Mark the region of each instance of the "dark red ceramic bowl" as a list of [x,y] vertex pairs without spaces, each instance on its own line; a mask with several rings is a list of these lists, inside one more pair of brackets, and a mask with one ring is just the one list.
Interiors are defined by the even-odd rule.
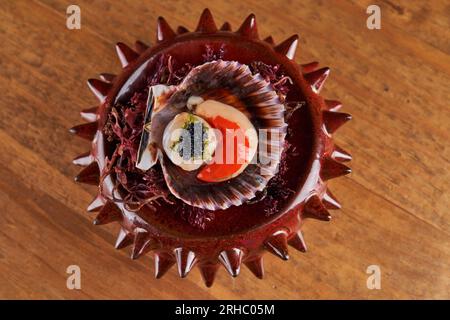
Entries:
[[[119,75],[101,74],[101,80],[91,79],[87,83],[100,102],[100,106],[82,111],[81,116],[89,122],[70,129],[76,134],[93,142],[91,150],[75,159],[74,163],[85,167],[76,178],[78,182],[99,185],[101,191],[89,206],[87,211],[99,211],[94,224],[117,222],[122,226],[115,246],[119,249],[132,245],[132,259],[151,251],[154,255],[156,278],[160,278],[173,264],[177,263],[179,275],[184,278],[194,265],[198,265],[207,286],[211,286],[218,268],[221,263],[232,276],[238,276],[242,262],[259,278],[263,277],[262,255],[267,250],[283,259],[288,260],[288,244],[300,251],[307,251],[300,229],[306,217],[329,221],[331,217],[327,209],[339,209],[340,204],[327,188],[325,181],[351,172],[342,162],[351,160],[350,155],[333,143],[332,134],[351,117],[347,114],[336,111],[342,106],[338,101],[324,100],[319,93],[329,73],[329,68],[317,69],[318,63],[298,64],[293,60],[299,36],[294,35],[276,46],[271,37],[260,41],[254,15],[250,15],[235,33],[227,22],[219,30],[207,8],[201,16],[197,29],[192,32],[181,26],[175,33],[163,18],[159,18],[157,28],[157,40],[154,46],[149,47],[138,40],[134,50],[119,42],[116,47],[123,69]],[[116,145],[106,140],[104,128],[113,105],[129,101],[135,92],[142,90],[147,84],[147,80],[154,72],[162,55],[170,56],[181,65],[187,63],[195,66],[203,63],[205,48],[221,54],[221,59],[248,65],[256,61],[272,66],[279,66],[284,75],[290,78],[289,90],[284,103],[298,103],[301,107],[293,113],[287,121],[288,125],[287,143],[282,167],[276,177],[277,183],[290,192],[278,197],[276,193],[267,199],[211,212],[193,212],[178,200],[171,203],[162,201],[156,206],[144,206],[138,211],[130,210],[118,199],[112,199],[112,190],[117,182],[113,172],[103,175],[107,161]],[[179,213],[182,205],[184,217]],[[186,219],[186,214],[193,219]]]

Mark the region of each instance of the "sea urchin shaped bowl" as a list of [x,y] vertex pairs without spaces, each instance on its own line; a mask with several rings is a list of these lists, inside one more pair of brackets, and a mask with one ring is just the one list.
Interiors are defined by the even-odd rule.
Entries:
[[[94,221],[95,225],[116,222],[121,226],[115,247],[119,249],[132,245],[132,259],[151,251],[154,253],[155,275],[158,279],[176,262],[180,277],[185,277],[194,265],[198,265],[206,285],[211,286],[220,263],[233,276],[238,276],[242,262],[259,278],[263,277],[262,255],[266,250],[285,260],[288,260],[288,244],[303,253],[307,249],[300,229],[306,217],[328,221],[332,218],[327,210],[340,208],[340,204],[326,186],[326,181],[349,173],[350,169],[342,163],[351,160],[351,155],[333,143],[332,134],[351,117],[347,114],[336,111],[342,106],[339,101],[325,100],[318,94],[329,74],[329,68],[319,68],[316,62],[300,65],[293,61],[299,37],[295,35],[275,46],[272,36],[260,41],[254,15],[250,15],[235,33],[227,22],[218,30],[209,9],[202,13],[197,29],[191,33],[184,27],[173,30],[163,18],[158,18],[156,43],[152,48],[137,40],[134,50],[119,42],[116,49],[123,68],[119,75],[101,74],[99,79],[90,79],[87,84],[100,102],[99,106],[82,111],[81,116],[88,122],[71,128],[72,132],[92,142],[91,150],[74,159],[73,163],[86,167],[76,176],[76,181],[99,186],[99,193],[88,207],[88,211],[99,211]],[[164,78],[166,84],[179,84],[183,77],[182,69],[218,60],[235,61],[242,65],[252,66],[279,92],[287,111],[281,121],[288,126],[283,158],[276,174],[269,182],[267,188],[252,201],[218,210],[206,210],[190,206],[176,198],[169,201],[151,201],[137,208],[130,208],[125,200],[127,191],[115,192],[118,182],[124,179],[123,173],[108,169],[114,161],[121,161],[122,168],[133,164],[133,156],[125,164],[122,159],[130,145],[119,145],[104,132],[109,120],[119,104],[123,106],[139,98],[138,94],[158,77],[157,82]],[[135,106],[125,110],[124,122],[142,118],[143,111]],[[134,173],[126,178],[138,176],[146,181],[151,178]],[[161,72],[161,63],[164,59],[167,70]],[[138,132],[131,131],[126,138],[134,137]],[[289,90],[280,89],[281,80]]]

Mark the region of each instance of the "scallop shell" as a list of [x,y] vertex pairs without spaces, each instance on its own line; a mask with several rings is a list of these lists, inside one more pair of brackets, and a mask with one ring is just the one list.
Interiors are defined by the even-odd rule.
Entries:
[[279,97],[270,84],[258,74],[253,75],[248,66],[232,61],[218,61],[209,62],[192,69],[182,82],[166,97],[166,103],[158,111],[153,114],[150,135],[151,144],[163,151],[162,138],[164,129],[173,117],[179,113],[187,111],[187,102],[190,96],[199,96],[206,100],[211,99],[233,106],[248,116],[257,131],[264,128],[269,132],[266,139],[259,139],[258,150],[253,160],[240,175],[226,181],[214,183],[209,183],[201,181],[196,178],[198,171],[185,171],[172,163],[164,152],[158,152],[158,157],[162,167],[167,186],[173,195],[190,205],[210,210],[226,209],[232,205],[238,206],[255,197],[256,193],[263,190],[271,178],[276,174],[280,160],[287,125],[284,120],[285,109]]

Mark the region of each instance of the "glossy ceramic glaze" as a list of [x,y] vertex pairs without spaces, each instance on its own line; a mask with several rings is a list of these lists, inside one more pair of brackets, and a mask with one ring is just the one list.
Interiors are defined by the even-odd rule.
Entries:
[[94,184],[99,184],[99,173],[105,168],[105,159],[111,149],[101,132],[112,104],[129,99],[131,95],[145,85],[145,77],[153,72],[157,60],[161,54],[169,54],[182,63],[200,64],[206,44],[216,50],[223,49],[223,60],[237,61],[243,64],[260,61],[270,65],[281,65],[284,73],[292,79],[292,86],[285,101],[301,101],[305,104],[291,116],[288,123],[289,131],[287,139],[296,152],[288,155],[287,168],[281,176],[287,187],[293,191],[289,198],[276,203],[276,214],[265,215],[267,203],[262,201],[252,204],[246,204],[212,212],[213,218],[204,229],[195,228],[180,218],[177,208],[181,205],[180,201],[173,204],[163,203],[155,210],[145,207],[137,212],[128,211],[122,203],[108,199],[114,185],[114,175],[103,180],[103,195],[96,196],[88,208],[89,211],[100,211],[94,223],[101,224],[117,221],[122,227],[116,245],[117,249],[133,244],[132,257],[136,258],[152,250],[155,256],[155,275],[159,278],[176,262],[181,277],[185,277],[195,264],[199,266],[207,287],[211,285],[219,264],[223,264],[232,276],[238,275],[242,262],[260,279],[263,275],[262,253],[267,250],[283,259],[288,259],[288,244],[301,251],[307,251],[300,229],[304,219],[309,217],[324,220],[331,220],[327,209],[337,209],[341,206],[327,188],[326,180],[349,173],[350,169],[341,163],[351,159],[350,155],[332,142],[332,133],[351,118],[348,114],[336,112],[340,107],[340,102],[325,100],[318,95],[329,73],[329,68],[317,69],[317,62],[299,65],[293,60],[298,40],[296,35],[275,46],[271,37],[260,41],[254,16],[250,15],[236,32],[232,32],[229,24],[225,23],[221,29],[217,28],[209,10],[204,10],[195,32],[189,32],[181,26],[175,33],[162,17],[158,20],[156,44],[150,48],[140,42],[136,42],[136,51],[120,43],[116,47],[124,70],[117,76],[102,73],[101,80],[89,80],[88,84],[100,101],[100,107],[84,110],[81,115],[89,123],[73,127],[72,131],[82,137],[93,141],[91,151],[76,158],[73,163],[87,167],[77,176],[76,181]]

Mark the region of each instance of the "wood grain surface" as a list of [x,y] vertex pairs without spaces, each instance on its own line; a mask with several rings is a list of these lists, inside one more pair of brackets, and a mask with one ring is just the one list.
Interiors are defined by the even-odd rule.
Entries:
[[[221,1],[75,1],[81,8],[82,30],[67,30],[65,10],[72,0],[2,1],[0,8],[0,142],[0,298],[63,299],[101,299],[105,298],[160,299],[204,298],[209,299],[311,299],[450,298],[450,3],[446,1],[376,1],[382,11],[382,30],[368,30],[366,9],[373,1],[279,1],[275,0]],[[256,13],[261,36],[273,35],[278,42],[297,32],[301,38],[296,60],[303,63],[317,60],[333,69],[323,92],[324,97],[343,100],[344,111],[352,114],[355,119],[336,134],[336,141],[353,154],[352,175],[330,182],[333,193],[343,202],[343,208],[331,223],[308,221],[303,231],[310,250],[305,254],[292,253],[290,261],[284,262],[270,255],[265,255],[266,279],[258,280],[245,268],[237,279],[231,279],[222,268],[212,289],[206,289],[196,268],[186,278],[180,280],[174,268],[161,280],[154,280],[153,260],[149,255],[133,262],[127,250],[118,251],[113,248],[118,226],[112,225],[97,227],[92,225],[93,216],[84,211],[95,192],[95,187],[78,186],[72,179],[79,169],[71,164],[71,158],[88,149],[88,143],[68,134],[68,128],[81,122],[78,111],[96,104],[84,81],[100,72],[120,72],[120,67],[113,46],[118,40],[132,45],[136,39],[154,43],[156,18],[161,14],[175,27],[181,24],[193,29],[204,7],[210,7],[219,24],[228,20],[235,29],[250,12]],[[68,290],[66,286],[68,265],[79,265],[82,273],[82,290]],[[381,266],[381,290],[368,290],[366,268],[373,264]]]

